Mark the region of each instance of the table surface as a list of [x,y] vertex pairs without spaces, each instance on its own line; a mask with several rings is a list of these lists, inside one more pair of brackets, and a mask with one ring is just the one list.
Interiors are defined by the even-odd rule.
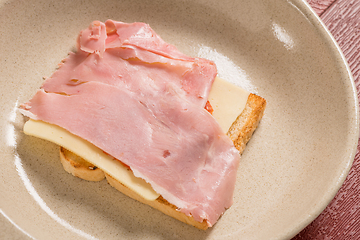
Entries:
[[[323,212],[308,226],[291,240],[310,239],[360,239],[360,151],[360,145],[357,146],[357,151],[353,165],[346,180],[336,196]],[[328,28],[338,43],[344,54],[347,60],[352,72],[358,92],[358,98],[360,95],[360,5],[360,0],[307,0]]]

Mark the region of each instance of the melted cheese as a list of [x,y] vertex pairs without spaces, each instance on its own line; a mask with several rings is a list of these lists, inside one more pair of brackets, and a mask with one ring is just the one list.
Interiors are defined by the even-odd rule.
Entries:
[[30,135],[50,141],[65,148],[98,167],[129,188],[143,197],[148,200],[155,200],[159,195],[153,190],[151,186],[142,179],[135,177],[130,170],[121,163],[90,143],[74,135],[61,127],[40,121],[30,119],[30,120],[25,123],[24,128],[24,134]]
[[218,77],[216,77],[211,89],[208,99],[213,109],[213,116],[217,121],[220,125],[224,132],[227,133],[232,124],[241,113],[245,107],[248,97],[250,93],[241,88],[234,85]]
[[[144,198],[151,201],[159,197],[159,194],[154,191],[150,185],[142,179],[135,177],[130,170],[121,163],[90,143],[74,135],[61,127],[40,121],[36,121],[31,119],[24,124],[24,133],[30,135],[50,141],[65,148],[88,161],[101,169],[108,174]],[[209,101],[213,108],[213,115],[225,132],[227,132],[230,127],[237,117],[242,111],[243,111],[250,93],[242,89],[217,77],[214,82],[209,97]]]

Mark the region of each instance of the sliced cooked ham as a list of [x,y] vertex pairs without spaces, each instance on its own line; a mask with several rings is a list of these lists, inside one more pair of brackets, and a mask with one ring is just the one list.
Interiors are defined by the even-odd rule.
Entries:
[[[160,87],[164,87],[168,83],[176,84],[180,90],[190,99],[204,108],[213,82],[216,76],[217,72],[215,64],[211,61],[205,59],[189,57],[181,53],[173,46],[164,42],[146,23],[135,23],[129,24],[108,20],[105,25],[118,26],[117,31],[125,36],[120,36],[114,31],[105,38],[101,35],[96,38],[98,32],[104,32],[105,24],[97,21],[90,25],[89,29],[82,31],[78,39],[79,48],[77,53],[70,53],[61,66],[50,78],[45,81],[42,87],[46,92],[56,92],[69,93],[73,90],[67,86],[70,84],[76,84],[91,81],[99,81],[104,83],[128,88],[132,91],[136,91],[132,85],[146,84],[147,85],[152,82]],[[137,79],[136,83],[131,79]],[[110,37],[112,42],[108,43]],[[103,52],[104,47],[107,51]],[[86,49],[85,53],[82,49]]]
[[[198,221],[206,220],[209,226],[213,225],[226,208],[231,207],[236,177],[236,173],[240,157],[238,152],[212,116],[204,109],[210,89],[216,75],[216,66],[211,62],[204,59],[187,57],[181,53],[174,47],[164,42],[148,25],[142,23],[126,24],[109,20],[105,23],[94,22],[88,29],[81,32],[78,41],[78,52],[70,54],[61,67],[47,80],[30,101],[23,106],[23,113],[36,120],[40,120],[57,125],[90,142],[131,168],[135,176],[142,178],[149,183],[157,192],[187,215],[191,215]],[[107,32],[107,36],[103,37],[103,32]]]

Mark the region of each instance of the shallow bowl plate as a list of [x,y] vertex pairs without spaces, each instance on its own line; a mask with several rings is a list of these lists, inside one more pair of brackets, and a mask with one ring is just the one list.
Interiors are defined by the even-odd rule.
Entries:
[[[139,0],[79,1],[69,0],[57,1],[35,0],[31,1],[3,0],[0,4],[1,39],[0,44],[1,96],[0,139],[1,167],[0,176],[1,238],[26,237],[40,239],[115,239],[285,239],[293,236],[313,220],[327,205],[337,192],[351,167],[358,139],[358,112],[356,92],[348,66],[334,41],[318,18],[302,0],[223,0],[161,1]],[[66,173],[60,164],[57,146],[36,138],[25,136],[21,131],[24,119],[17,110],[19,104],[28,101],[42,83],[42,77],[50,75],[59,63],[75,45],[77,34],[94,20],[110,19],[127,22],[140,21],[148,23],[166,41],[175,45],[182,51],[190,55],[210,58],[217,63],[220,76],[264,97],[268,104],[264,117],[243,155],[239,170],[233,206],[222,217],[212,229],[201,231],[168,217],[157,211],[126,197],[112,188],[104,181],[96,183],[83,181]]]

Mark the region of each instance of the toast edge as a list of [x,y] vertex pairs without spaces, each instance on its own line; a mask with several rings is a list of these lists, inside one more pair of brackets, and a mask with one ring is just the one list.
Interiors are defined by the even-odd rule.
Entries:
[[145,199],[131,190],[115,179],[109,175],[105,173],[106,178],[109,184],[116,189],[129,197],[134,199],[140,202],[148,205],[158,210],[167,215],[187,224],[191,225],[199,229],[206,230],[208,227],[207,223],[205,220],[202,222],[195,221],[194,218],[183,213],[178,210],[177,207],[170,203],[161,196],[160,196],[154,201],[150,201]]
[[[258,125],[264,113],[266,105],[266,100],[260,96],[250,93],[249,97],[243,112],[239,115],[230,128],[227,134],[234,143],[235,146],[239,151],[241,155],[245,149],[246,145],[252,136]],[[192,217],[180,212],[177,207],[167,201],[161,196],[154,201],[150,201],[143,198],[119,182],[109,175],[105,173],[105,176],[109,184],[116,189],[129,197],[148,205],[162,212],[167,215],[187,224],[202,230],[206,230],[208,226],[205,220],[202,222],[195,221]],[[82,174],[78,173],[77,169],[67,169],[63,162],[66,156],[62,147],[60,147],[60,156],[65,170],[75,176],[88,180],[82,177]],[[67,160],[71,162],[71,158]]]
[[257,128],[261,119],[262,119],[267,103],[265,99],[257,95],[250,93],[248,100],[243,111],[237,118],[229,129],[227,134],[233,142],[235,146],[241,154],[245,151],[246,145],[251,138],[254,132]]

